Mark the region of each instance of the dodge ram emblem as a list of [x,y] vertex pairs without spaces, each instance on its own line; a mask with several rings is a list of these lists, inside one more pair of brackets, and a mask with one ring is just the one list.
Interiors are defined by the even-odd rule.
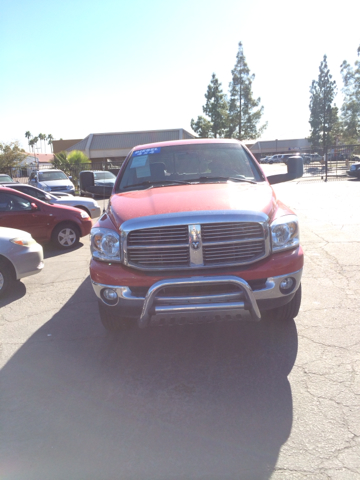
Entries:
[[199,249],[200,245],[200,242],[198,241],[192,241],[191,244],[191,248],[193,248],[195,250]]
[[201,233],[200,226],[194,225],[190,227],[189,236],[189,242],[192,249],[197,250],[201,247]]

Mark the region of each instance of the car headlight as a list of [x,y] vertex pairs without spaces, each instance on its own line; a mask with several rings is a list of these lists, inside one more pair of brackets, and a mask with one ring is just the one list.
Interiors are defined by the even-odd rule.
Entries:
[[272,250],[274,252],[285,250],[297,247],[300,241],[299,236],[299,228],[297,216],[293,215],[285,215],[287,216],[280,217],[273,222],[270,227],[271,228]]
[[40,183],[39,186],[39,188],[47,192],[51,192],[51,188],[48,185]]
[[69,185],[67,186],[66,187],[67,190],[72,190],[74,187],[70,185]]
[[121,262],[121,243],[120,236],[118,233],[111,229],[95,227],[91,231],[91,251],[93,258],[103,261]]
[[90,218],[88,213],[84,211],[82,211],[80,212],[81,218],[85,219]]
[[30,236],[25,238],[19,237],[17,237],[10,240],[13,243],[22,246],[27,247],[36,243],[36,241]]

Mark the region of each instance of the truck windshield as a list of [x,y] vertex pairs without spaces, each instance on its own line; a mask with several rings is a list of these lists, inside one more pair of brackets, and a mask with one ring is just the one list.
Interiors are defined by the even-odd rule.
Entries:
[[215,182],[243,180],[253,182],[265,181],[256,164],[248,153],[239,143],[205,143],[203,144],[186,144],[163,147],[158,147],[134,151],[127,165],[117,189],[117,193],[134,189],[149,188],[153,183],[157,186],[197,182],[202,183],[205,177],[207,183]]
[[115,180],[116,178],[116,176],[112,173],[108,171],[103,171],[105,172],[94,172],[94,176],[95,180]]
[[63,171],[57,171],[55,172],[39,172],[38,176],[40,181],[63,180],[67,180],[68,178]]

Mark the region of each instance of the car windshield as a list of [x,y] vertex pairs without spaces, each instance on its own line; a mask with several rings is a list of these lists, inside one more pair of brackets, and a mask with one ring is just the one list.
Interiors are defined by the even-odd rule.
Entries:
[[134,151],[126,167],[116,191],[121,192],[128,191],[132,189],[147,188],[154,186],[178,185],[184,183],[215,183],[227,181],[259,182],[264,180],[257,166],[246,150],[238,143],[206,143],[202,144],[186,144],[140,150]]
[[13,179],[8,175],[1,175],[0,178],[0,183],[15,183]]
[[56,171],[58,172],[39,172],[38,176],[40,181],[44,181],[61,180],[67,180],[68,178],[65,174],[65,173],[61,171]]
[[114,180],[115,182],[116,177],[114,174],[108,171],[103,171],[105,172],[94,172],[94,179],[97,180]]

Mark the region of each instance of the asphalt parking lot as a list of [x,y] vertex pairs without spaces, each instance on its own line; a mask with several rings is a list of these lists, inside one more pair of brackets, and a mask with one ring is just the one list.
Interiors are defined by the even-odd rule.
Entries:
[[115,480],[229,480],[296,479],[337,480],[360,479],[360,208],[360,182],[348,180],[339,182],[293,182],[275,185],[278,197],[296,211],[300,219],[302,244],[305,252],[302,305],[298,318],[286,324],[241,322],[151,328],[115,338],[105,332],[99,321],[96,302],[88,276],[89,240],[84,237],[78,249],[64,253],[45,246],[45,269],[38,275],[23,279],[9,297],[0,301],[1,354],[0,389],[0,480]]

